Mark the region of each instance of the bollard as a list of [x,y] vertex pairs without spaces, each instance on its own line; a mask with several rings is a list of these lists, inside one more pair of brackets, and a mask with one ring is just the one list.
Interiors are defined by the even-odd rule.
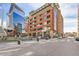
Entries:
[[37,40],[39,43],[39,38],[37,36]]
[[18,41],[18,45],[22,44],[21,43],[19,39]]

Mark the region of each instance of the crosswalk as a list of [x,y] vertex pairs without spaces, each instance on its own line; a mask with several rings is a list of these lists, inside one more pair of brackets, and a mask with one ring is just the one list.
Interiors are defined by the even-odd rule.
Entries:
[[29,51],[25,53],[21,56],[30,56],[34,54],[34,52],[33,51]]
[[17,49],[12,49],[0,51],[0,53],[4,53],[9,52],[21,50],[19,48]]
[[77,43],[79,42],[71,39],[51,39],[49,40],[40,40],[39,42],[35,41],[31,41],[27,42],[28,41],[24,42],[29,44],[30,42],[32,44],[33,43],[44,44],[50,42],[70,42]]
[[[5,50],[7,49],[1,50],[0,51],[0,56],[3,55],[4,56],[10,54],[10,53],[19,51],[20,50],[23,48],[24,48],[24,46],[28,48],[29,47],[31,47],[32,43],[35,44],[39,44],[41,45],[39,46],[44,45],[48,43],[53,43],[54,42],[55,43],[60,42],[61,43],[66,42],[71,43],[69,42],[77,44],[78,42],[79,44],[79,42],[74,40],[68,39],[55,39],[57,40],[53,39],[49,39],[51,40],[40,40],[39,42],[35,41],[30,41],[26,42],[28,41],[22,43],[22,45],[18,46],[18,48],[12,48]],[[36,52],[30,51],[26,52],[22,55],[25,56],[29,56],[34,54]],[[7,43],[7,47],[8,45],[12,46],[11,45],[14,47],[16,46],[16,43]],[[7,54],[7,53],[8,53],[8,54]]]
[[[51,40],[51,42],[76,42],[75,40],[72,40],[72,39],[56,39],[56,40]],[[79,42],[77,41],[77,42]]]

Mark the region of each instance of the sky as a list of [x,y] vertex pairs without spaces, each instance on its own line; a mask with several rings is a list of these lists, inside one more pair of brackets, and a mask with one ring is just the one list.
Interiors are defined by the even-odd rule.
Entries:
[[[61,11],[63,17],[64,23],[63,21],[64,26],[63,30],[65,31],[63,32],[77,32],[77,5],[79,4],[75,3],[59,3]],[[28,16],[30,11],[38,9],[39,7],[45,4],[46,3],[18,3],[17,5],[25,12],[25,16]],[[7,14],[10,7],[10,4],[9,3],[5,4],[4,2],[3,7],[4,12],[3,15],[4,15],[3,19],[4,21],[3,26],[6,27],[7,18],[6,14]],[[2,5],[1,3],[0,6]]]
[[60,4],[61,12],[63,16],[64,20],[63,18],[64,22],[64,32],[77,32],[77,10],[78,4],[76,3],[62,3],[64,4]]

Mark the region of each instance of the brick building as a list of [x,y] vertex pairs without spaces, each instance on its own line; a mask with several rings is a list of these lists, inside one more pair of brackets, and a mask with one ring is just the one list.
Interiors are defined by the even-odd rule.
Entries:
[[28,36],[38,36],[36,35],[40,36],[38,35],[45,36],[47,34],[49,34],[52,38],[55,32],[56,33],[57,33],[62,35],[63,37],[63,17],[62,17],[60,8],[58,3],[47,3],[45,4],[36,10],[30,12],[28,17],[26,18],[27,22],[25,29],[27,33]]

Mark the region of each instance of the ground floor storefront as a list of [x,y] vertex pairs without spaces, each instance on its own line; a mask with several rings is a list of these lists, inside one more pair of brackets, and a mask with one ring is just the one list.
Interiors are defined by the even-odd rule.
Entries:
[[27,36],[33,37],[42,36],[40,37],[50,36],[52,39],[55,35],[56,37],[60,36],[58,37],[63,37],[63,33],[59,33],[51,31],[47,31],[41,32],[43,31],[40,31],[36,32],[31,32],[27,33]]

